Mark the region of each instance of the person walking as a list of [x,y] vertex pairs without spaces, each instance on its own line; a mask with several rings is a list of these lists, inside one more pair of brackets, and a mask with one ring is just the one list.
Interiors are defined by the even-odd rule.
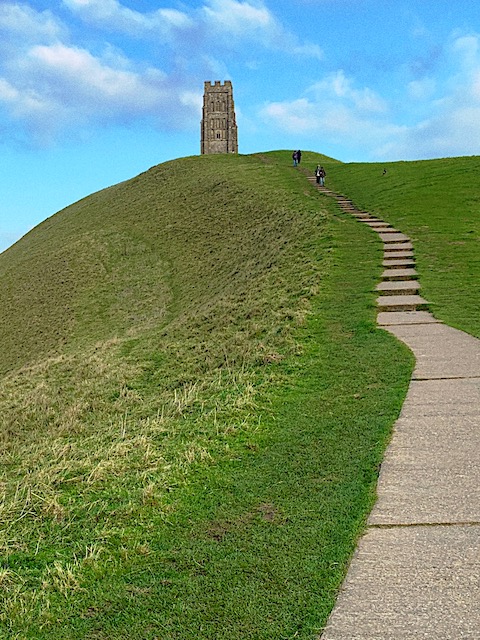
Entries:
[[325,186],[326,171],[325,170],[322,165],[320,172],[321,172],[320,179],[320,186]]
[[301,161],[301,159],[302,154],[301,150],[297,150],[297,159],[299,165]]
[[326,174],[325,170],[323,166],[317,165],[317,167],[315,171],[316,181],[318,185],[323,186],[325,185],[325,180]]
[[298,151],[295,150],[292,154],[293,164],[294,167],[296,167],[299,161],[298,156]]

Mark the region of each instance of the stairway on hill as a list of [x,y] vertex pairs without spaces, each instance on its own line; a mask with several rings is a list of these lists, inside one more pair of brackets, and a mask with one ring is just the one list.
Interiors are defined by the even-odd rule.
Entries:
[[[384,256],[383,265],[385,269],[382,275],[382,281],[375,290],[380,294],[376,301],[380,312],[377,320],[379,325],[390,324],[391,317],[384,315],[393,312],[412,312],[403,319],[412,323],[424,320],[424,314],[419,315],[415,312],[423,311],[428,309],[428,302],[418,294],[421,287],[417,279],[413,246],[409,237],[396,229],[386,222],[367,212],[361,211],[355,207],[351,200],[333,192],[325,187],[317,187],[320,191],[335,198],[343,211],[351,215],[367,225],[378,234],[384,245]],[[308,178],[313,183],[315,178]]]

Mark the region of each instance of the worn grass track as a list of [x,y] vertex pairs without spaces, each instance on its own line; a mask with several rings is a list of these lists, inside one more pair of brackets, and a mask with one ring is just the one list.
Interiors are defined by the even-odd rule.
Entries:
[[[1,501],[0,506],[0,637],[47,639],[243,639],[314,638],[324,624],[372,501],[379,462],[413,369],[411,355],[389,335],[374,328],[374,287],[380,272],[381,250],[377,238],[323,199],[290,164],[289,151],[252,156],[188,158],[161,165],[132,180],[93,195],[52,217],[0,257],[0,372]],[[307,152],[304,162],[328,160]]]

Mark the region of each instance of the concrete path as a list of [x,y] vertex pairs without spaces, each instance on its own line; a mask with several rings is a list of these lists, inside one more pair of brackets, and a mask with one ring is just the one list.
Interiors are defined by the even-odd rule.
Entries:
[[[321,640],[347,640],[480,639],[480,340],[440,323],[426,310],[428,303],[418,293],[406,295],[387,285],[402,282],[407,290],[415,276],[413,250],[409,238],[396,230],[389,234],[377,218],[357,210],[350,201],[324,188],[323,192],[336,198],[341,208],[369,225],[384,240],[384,280],[378,288],[378,324],[407,344],[416,356],[416,365],[408,393],[383,462],[377,488],[378,498],[353,558],[345,581]],[[392,269],[399,269],[398,279],[392,277]]]

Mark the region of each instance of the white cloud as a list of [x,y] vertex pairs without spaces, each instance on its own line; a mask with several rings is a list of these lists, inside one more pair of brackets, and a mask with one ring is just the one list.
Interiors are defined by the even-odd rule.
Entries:
[[260,116],[264,122],[278,130],[300,135],[309,134],[313,136],[321,135],[323,139],[327,142],[350,146],[376,146],[383,143],[393,135],[398,134],[402,128],[383,120],[370,117],[346,105],[332,101],[317,102],[304,98],[290,101],[271,103],[262,108]]
[[264,105],[259,114],[267,126],[296,135],[320,136],[325,142],[347,150],[349,154],[371,160],[397,160],[480,154],[480,35],[454,36],[446,46],[448,67],[443,69],[441,76],[428,76],[400,85],[389,101],[368,87],[358,87],[356,81],[341,70],[326,76],[307,89],[300,98],[291,101],[275,102]]
[[42,74],[44,80],[51,81],[50,94],[60,96],[68,99],[70,103],[89,104],[91,108],[95,109],[106,102],[114,102],[122,105],[141,102],[142,107],[149,108],[158,97],[154,85],[159,85],[166,77],[159,70],[149,70],[142,75],[131,72],[116,69],[104,64],[92,55],[88,51],[59,44],[48,46],[37,46],[32,49],[29,54],[31,69],[34,73]]
[[271,39],[283,31],[281,27],[268,9],[262,4],[254,5],[251,1],[233,0],[206,0],[204,5],[197,9],[191,9],[188,13],[171,8],[164,8],[144,13],[127,8],[118,0],[63,0],[63,4],[82,19],[90,23],[112,31],[115,30],[132,35],[142,36],[148,33],[161,33],[165,36],[175,30],[192,29],[205,32],[209,36],[214,34],[223,38],[242,38],[255,39],[259,37]]
[[480,155],[480,105],[448,109],[436,116],[405,129],[401,134],[377,149],[377,157],[408,160],[470,155]]
[[208,4],[204,6],[202,10],[207,23],[211,25],[221,33],[237,36],[246,36],[254,38],[260,33],[264,33],[271,37],[281,30],[279,26],[270,11],[264,6],[254,6],[248,2],[240,2],[236,0],[208,0]]
[[142,118],[150,118],[161,126],[182,127],[193,112],[198,113],[200,94],[175,86],[165,73],[155,68],[148,68],[140,72],[123,69],[112,66],[111,57],[108,63],[95,57],[85,49],[58,44],[33,46],[18,65],[15,83],[0,77],[0,103],[10,110],[13,117],[24,122],[39,142],[45,142],[64,127],[70,125],[85,126],[92,122],[127,122]]
[[[153,11],[141,11],[128,8],[119,0],[61,0],[65,9],[84,23],[80,30],[75,20],[67,25],[51,11],[38,11],[24,2],[0,1],[0,105],[3,114],[15,123],[14,135],[21,135],[22,130],[44,142],[52,140],[66,128],[80,129],[98,124],[129,122],[139,118],[152,119],[159,128],[179,128],[199,123],[202,98],[197,77],[208,77],[216,71],[215,77],[228,77],[226,50],[231,56],[250,44],[258,52],[265,49],[318,59],[323,55],[318,45],[302,41],[284,27],[261,0],[205,0],[196,8],[183,4],[180,9],[166,6]],[[118,48],[121,36],[142,40],[146,49],[132,49],[127,41],[123,51]],[[92,33],[90,26],[104,33],[104,39]],[[153,55],[157,64],[145,63]],[[108,42],[109,33],[117,39]]]
[[153,34],[164,37],[170,37],[175,30],[182,30],[192,27],[194,23],[186,13],[175,9],[161,9],[151,12],[143,13],[125,7],[117,0],[63,0],[64,5],[74,12],[87,22],[92,23],[112,31],[119,31],[130,35],[141,36],[148,34]]
[[343,103],[364,112],[383,113],[387,111],[387,103],[375,92],[369,88],[355,89],[353,79],[346,77],[343,69],[338,71],[325,77],[322,81],[318,82],[308,89],[308,93],[312,93],[316,97],[317,101],[323,101],[327,99],[332,99]]
[[[392,140],[379,151],[380,155],[405,159],[428,158],[467,155],[480,155],[480,36],[475,34],[454,36],[448,46],[448,55],[449,63],[448,74],[440,81],[436,81],[437,92],[442,87],[443,91],[434,101],[430,99],[433,92],[433,80],[425,81],[426,89],[422,96],[420,91],[413,97],[425,99],[426,116],[406,129],[402,135]],[[421,84],[413,89],[424,89]]]
[[303,97],[290,101],[270,103],[261,108],[260,118],[270,126],[290,134],[320,136],[326,142],[347,147],[370,148],[385,144],[392,135],[396,135],[403,129],[388,121],[388,104],[370,88],[356,88],[353,79],[346,77],[344,71],[340,70],[327,76],[307,89]]
[[[302,42],[282,26],[261,0],[206,0],[197,8],[181,5],[183,10],[167,6],[153,11],[141,11],[128,8],[119,0],[62,0],[63,6],[86,24],[104,32],[105,38],[101,51],[98,45],[101,39],[89,39],[90,29],[79,30],[74,22],[68,27],[50,11],[38,11],[24,2],[0,2],[0,104],[2,111],[17,123],[17,133],[23,129],[45,143],[67,127],[80,129],[99,123],[129,122],[139,118],[150,118],[161,128],[176,128],[196,124],[200,116],[202,98],[197,76],[208,77],[216,70],[220,77],[229,77],[225,55],[218,54],[227,50],[232,54],[248,42],[259,49],[287,50],[292,54],[319,58],[322,54],[317,45]],[[140,39],[147,44],[144,52],[127,53],[107,41],[109,33]],[[153,53],[159,62],[155,65],[143,62]],[[168,73],[161,69],[168,60]],[[92,41],[96,41],[95,50],[90,49]],[[147,47],[155,47],[154,53]]]
[[474,69],[478,69],[479,55],[479,39],[478,35],[470,34],[471,35],[459,36],[453,42],[451,48],[452,53],[457,56],[457,60],[465,70]]
[[409,98],[415,101],[419,101],[424,102],[431,99],[434,96],[437,86],[436,80],[433,78],[424,78],[420,80],[416,80],[409,82],[407,86],[407,90]]
[[0,101],[7,103],[12,103],[18,100],[19,93],[17,89],[10,84],[7,80],[0,78]]
[[304,44],[296,44],[294,43],[291,48],[293,56],[298,56],[320,60],[323,60],[325,56],[323,51],[319,45],[310,43]]
[[11,38],[16,37],[21,39],[23,43],[30,41],[50,41],[61,36],[65,33],[65,29],[61,22],[57,19],[48,11],[36,11],[32,9],[27,5],[8,2],[2,2],[0,5],[0,33],[3,38]]
[[[84,46],[70,44],[71,32],[49,12],[36,11],[27,5],[16,3],[2,3],[0,7],[0,104],[2,115],[15,123],[11,134],[21,139],[24,133],[41,144],[47,144],[67,128],[76,128],[80,135],[82,128],[99,124],[124,123],[147,117],[160,128],[182,128],[197,122],[201,107],[200,87],[197,92],[181,67],[172,67],[169,75],[155,66],[136,61],[114,47],[106,44],[103,52],[93,54]],[[109,15],[112,10],[119,10],[118,18],[138,18],[137,23],[152,29],[159,24],[186,25],[182,12],[164,10],[145,15],[125,9],[115,0],[103,0],[99,3],[92,0],[68,0],[73,4]]]
[[201,11],[201,19],[208,33],[211,32],[217,41],[228,47],[234,45],[238,41],[245,40],[270,49],[287,51],[293,55],[317,59],[324,58],[323,52],[317,44],[300,41],[297,36],[284,27],[270,10],[261,2],[234,0],[207,0]]
[[314,104],[306,99],[302,98],[293,101],[272,103],[265,105],[261,111],[262,118],[270,124],[290,133],[301,134],[310,131],[314,131],[320,126],[318,118],[318,113]]
[[198,50],[192,51],[192,44],[205,52],[213,49],[217,56],[219,43],[227,50],[232,50],[241,42],[249,41],[263,47],[287,50],[301,56],[320,59],[324,56],[318,44],[304,43],[282,26],[271,11],[259,0],[205,0],[204,4],[197,9],[192,8],[188,12],[170,8],[163,8],[152,12],[142,13],[123,6],[119,0],[63,0],[64,5],[86,22],[111,31],[115,31],[138,37],[159,37],[166,41],[175,41],[177,47],[198,55]]

